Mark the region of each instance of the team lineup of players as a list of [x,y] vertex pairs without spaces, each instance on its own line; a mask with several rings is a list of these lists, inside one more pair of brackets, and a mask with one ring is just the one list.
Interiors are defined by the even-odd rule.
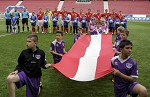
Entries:
[[[48,8],[44,13],[41,8],[39,8],[39,12],[36,15],[34,11],[30,17],[28,11],[25,7],[21,14],[22,20],[22,30],[24,33],[25,24],[27,27],[28,32],[29,30],[28,21],[29,19],[32,26],[32,33],[36,33],[40,32],[40,28],[43,33],[48,33],[48,29],[50,29],[50,32],[54,33],[57,31],[55,30],[60,30],[66,33],[70,32],[71,33],[77,33],[77,29],[79,26],[83,28],[83,33],[87,33],[90,32],[90,34],[95,34],[102,33],[111,32],[114,34],[118,27],[121,25],[125,28],[127,28],[127,20],[126,20],[124,15],[122,15],[122,11],[119,11],[117,14],[113,8],[112,12],[108,12],[108,11],[106,8],[104,13],[100,13],[100,9],[99,11],[98,9],[96,13],[92,13],[90,8],[87,13],[83,13],[83,11],[81,8],[79,13],[75,12],[75,7],[74,9],[73,7],[71,12],[67,11],[66,10],[64,7],[62,11],[57,11],[57,9],[56,7],[54,11],[50,11]],[[8,9],[5,13],[6,24],[7,28],[7,33],[10,25],[10,32],[12,32],[16,33],[16,25],[18,25],[18,32],[20,32],[20,28],[19,24],[20,14],[16,7],[15,10],[12,14],[10,11],[10,9]],[[37,32],[35,27],[37,24]],[[109,28],[109,31],[106,29]],[[68,29],[69,28],[71,29]]]

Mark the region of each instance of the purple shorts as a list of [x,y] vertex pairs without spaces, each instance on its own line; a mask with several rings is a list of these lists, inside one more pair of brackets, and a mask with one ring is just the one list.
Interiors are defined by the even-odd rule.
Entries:
[[124,91],[120,92],[114,89],[115,97],[127,97],[127,95],[131,95],[133,97],[137,97],[138,95],[133,93],[132,90],[133,90],[134,86],[138,84],[138,82],[134,82],[132,83],[131,83],[127,89],[125,90],[127,91]]
[[26,85],[26,96],[29,97],[38,97],[38,93],[40,85],[40,82],[41,78],[40,77],[38,78],[34,78],[26,76],[27,75],[23,72],[25,71],[22,71],[18,73],[19,79],[20,77],[20,82],[17,82],[15,83],[17,88],[21,88],[22,86]]

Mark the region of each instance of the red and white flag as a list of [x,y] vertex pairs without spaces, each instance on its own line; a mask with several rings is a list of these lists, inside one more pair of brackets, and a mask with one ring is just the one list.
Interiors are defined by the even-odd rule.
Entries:
[[53,67],[59,71],[64,75],[69,78],[73,80],[80,81],[91,81],[97,79],[106,75],[112,72],[113,70],[111,66],[111,61],[110,61],[114,54],[113,50],[112,49],[112,37],[111,35],[101,34],[99,35],[83,35],[73,46],[69,51],[68,53],[64,55],[62,59],[59,63],[52,65]]

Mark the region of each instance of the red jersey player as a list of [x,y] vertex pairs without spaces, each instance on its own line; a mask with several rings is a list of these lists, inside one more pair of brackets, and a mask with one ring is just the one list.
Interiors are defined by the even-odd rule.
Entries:
[[41,28],[43,33],[43,19],[42,21],[44,14],[44,12],[42,12],[42,8],[39,8],[39,11],[37,15],[38,22],[37,29],[37,34],[39,31],[40,26]]

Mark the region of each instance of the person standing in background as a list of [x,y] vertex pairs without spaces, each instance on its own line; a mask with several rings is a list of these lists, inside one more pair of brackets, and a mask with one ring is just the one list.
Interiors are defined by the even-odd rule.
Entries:
[[10,9],[7,9],[7,11],[5,13],[6,26],[6,31],[8,34],[8,30],[10,26],[10,34],[12,32],[11,21],[12,14],[10,13]]
[[17,19],[17,23],[16,21],[18,28],[18,34],[20,31],[20,27],[19,23],[20,17],[20,13],[17,9],[17,7],[15,7],[15,11],[13,13]]
[[39,33],[40,27],[42,32],[43,32],[43,19],[42,21],[44,14],[44,12],[42,12],[42,8],[39,8],[39,11],[37,15],[38,22],[37,23],[37,33]]
[[29,13],[25,7],[24,10],[22,13],[22,29],[24,33],[24,28],[26,23],[28,33],[29,31],[28,23]]

